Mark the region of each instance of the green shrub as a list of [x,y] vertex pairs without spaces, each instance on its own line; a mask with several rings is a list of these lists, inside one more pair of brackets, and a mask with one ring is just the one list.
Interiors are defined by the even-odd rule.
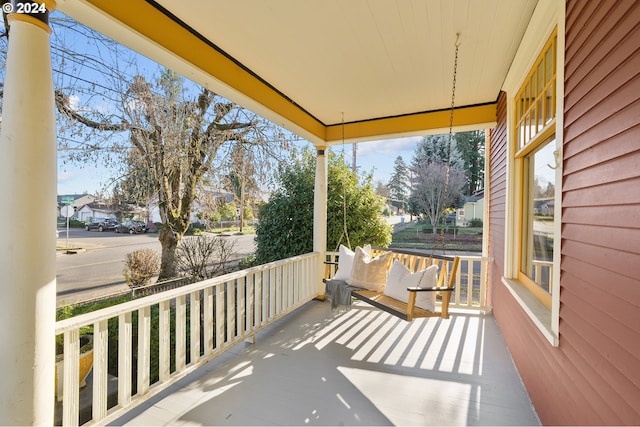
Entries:
[[239,263],[238,268],[241,270],[246,269],[252,267],[256,265],[256,259],[255,255],[251,255],[239,261]]
[[148,284],[152,277],[158,273],[160,268],[160,260],[157,252],[150,249],[143,249],[126,254],[125,265],[123,272],[127,284],[132,288],[136,288],[144,286]]
[[[279,188],[271,194],[269,201],[262,206],[259,213],[259,221],[256,227],[256,260],[261,264],[313,251],[314,184],[315,180],[316,157],[315,152],[304,149],[300,155],[292,155],[292,159],[279,169],[276,178]],[[374,193],[371,173],[358,175],[346,164],[343,157],[329,151],[327,171],[327,246],[330,250],[337,249],[339,243],[346,244],[348,237],[350,247],[369,245],[385,247],[391,242],[391,227],[381,215],[385,199]],[[345,228],[345,220],[348,234],[344,232]]]
[[483,226],[483,222],[482,219],[478,218],[474,218],[470,220],[470,226],[478,228]]
[[70,219],[69,222],[69,227],[72,228],[84,228],[86,222],[78,220],[74,219]]

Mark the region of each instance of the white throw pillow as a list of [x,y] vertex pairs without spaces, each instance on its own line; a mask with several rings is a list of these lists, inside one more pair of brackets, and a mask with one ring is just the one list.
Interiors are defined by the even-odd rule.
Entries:
[[392,252],[387,252],[372,259],[370,255],[365,252],[362,248],[357,247],[355,252],[351,274],[351,279],[346,282],[351,285],[379,292],[383,292],[386,282],[389,262],[392,258]]
[[[395,260],[391,268],[383,294],[405,303],[408,302],[409,293],[407,287],[434,287],[437,285],[438,265],[433,265],[423,270],[413,273],[398,260]],[[423,309],[433,312],[435,309],[436,292],[418,292],[416,298],[416,306]]]
[[[332,280],[339,280],[348,281],[351,277],[351,273],[355,252],[351,250],[343,245],[340,245],[339,248],[338,269],[335,274]],[[365,245],[363,249],[369,256],[371,253],[371,245]]]

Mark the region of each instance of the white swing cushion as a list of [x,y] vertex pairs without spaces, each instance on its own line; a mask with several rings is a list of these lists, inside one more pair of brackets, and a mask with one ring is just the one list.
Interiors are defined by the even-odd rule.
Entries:
[[350,285],[363,288],[377,292],[381,292],[384,290],[387,278],[388,265],[392,258],[392,252],[386,252],[374,258],[373,258],[361,248],[357,247],[355,252],[351,274],[351,279],[347,281]]
[[[343,245],[340,245],[339,248],[338,269],[334,275],[333,280],[337,280],[348,281],[351,279],[351,274],[355,252],[351,250]],[[371,245],[365,245],[363,249],[365,253],[371,255]]]
[[[384,289],[384,295],[388,296],[402,302],[407,303],[409,295],[408,287],[437,287],[438,265],[432,265],[423,270],[413,273],[398,260],[394,260],[387,279],[386,285]],[[416,296],[416,306],[431,312],[435,311],[436,292],[418,292]]]

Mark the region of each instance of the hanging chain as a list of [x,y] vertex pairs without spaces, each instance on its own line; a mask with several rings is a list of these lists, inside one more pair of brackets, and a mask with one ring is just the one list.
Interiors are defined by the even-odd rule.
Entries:
[[[343,180],[343,230],[341,235],[338,240],[335,252],[338,252],[343,237],[346,237],[347,247],[351,249],[348,232],[347,223],[347,209],[346,205],[347,189],[347,176],[345,173]],[[344,162],[345,150],[345,136],[344,132],[345,128],[344,117],[344,112],[342,112],[342,123],[341,127],[342,135],[342,152],[343,160]]]
[[444,205],[442,210],[443,222],[443,226],[440,232],[440,241],[441,249],[444,255],[445,249],[445,237],[446,211],[446,206],[448,195],[448,190],[450,178],[451,149],[453,137],[453,125],[455,105],[455,96],[457,73],[458,57],[460,42],[459,43],[460,33],[456,33],[456,37],[453,74],[450,111],[449,128],[449,133],[447,149],[447,157],[444,192],[443,197],[443,203]]

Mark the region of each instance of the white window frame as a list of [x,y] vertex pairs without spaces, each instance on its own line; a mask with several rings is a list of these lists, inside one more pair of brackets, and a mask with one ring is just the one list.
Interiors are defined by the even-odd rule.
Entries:
[[561,231],[561,220],[556,220],[554,233],[558,238],[554,239],[553,272],[551,282],[551,305],[550,309],[527,288],[518,278],[520,267],[520,220],[523,214],[520,202],[520,193],[522,185],[522,162],[514,160],[518,148],[515,141],[515,97],[553,31],[557,28],[556,63],[556,82],[555,151],[557,160],[554,216],[561,219],[562,182],[562,159],[564,96],[565,1],[554,0],[540,0],[522,40],[503,86],[507,96],[507,134],[509,139],[507,145],[507,193],[504,274],[502,282],[542,334],[552,346],[558,346],[559,341]]

